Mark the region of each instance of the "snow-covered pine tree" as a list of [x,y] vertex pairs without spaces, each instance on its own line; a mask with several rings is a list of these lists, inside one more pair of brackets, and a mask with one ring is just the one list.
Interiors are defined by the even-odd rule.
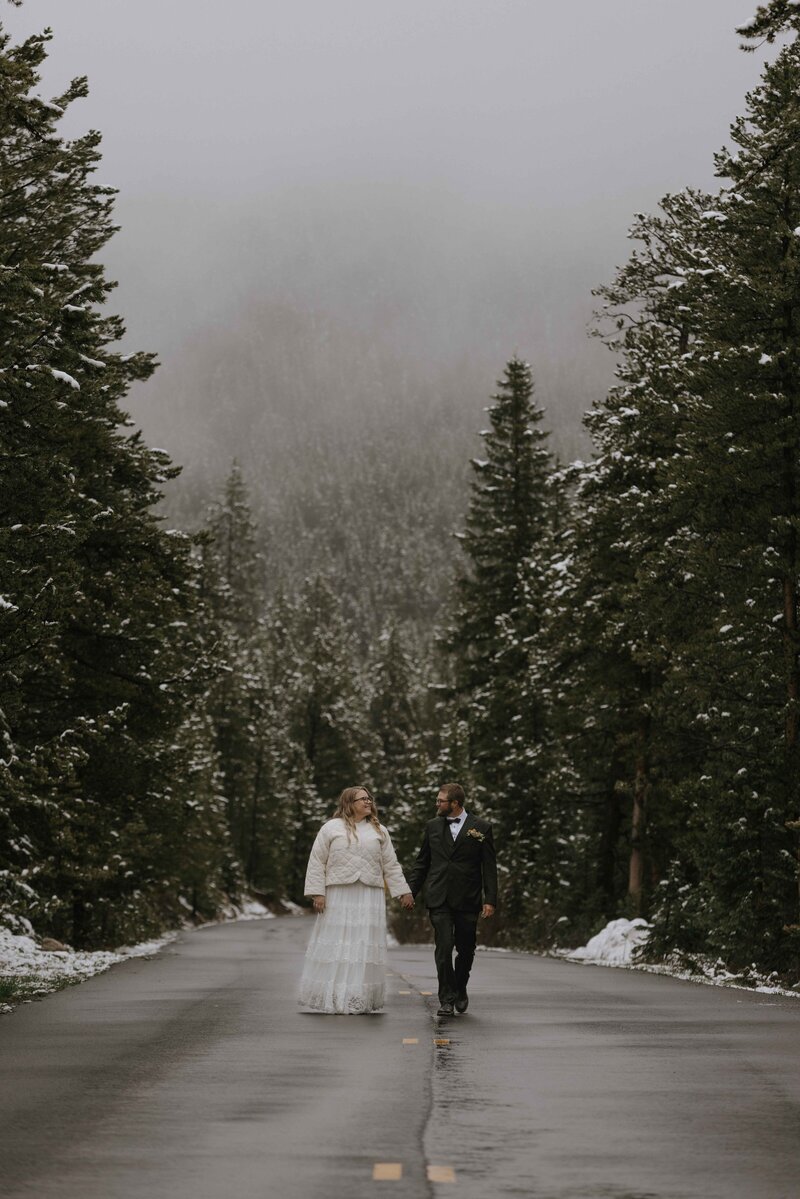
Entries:
[[473,478],[465,531],[458,535],[469,566],[459,580],[460,601],[452,641],[462,651],[459,661],[465,687],[472,693],[492,678],[494,659],[499,647],[497,619],[514,611],[519,599],[519,573],[522,563],[527,559],[549,516],[546,483],[552,458],[545,445],[548,434],[539,427],[544,414],[533,399],[534,388],[531,367],[516,357],[509,361],[488,409],[489,428],[481,431],[486,458],[472,458]]
[[209,537],[205,544],[205,573],[210,587],[209,598],[215,615],[233,637],[245,641],[255,636],[264,607],[266,595],[266,562],[260,549],[261,533],[253,517],[248,486],[239,463],[234,459],[224,486],[222,495],[210,505],[205,524]]
[[[407,867],[415,858],[425,825],[435,812],[434,806],[437,784],[431,784],[427,774],[429,756],[436,733],[430,695],[425,685],[426,658],[421,660],[411,652],[405,632],[395,621],[383,630],[365,664],[369,691],[369,722],[375,745],[368,771],[381,811],[381,819],[389,828],[401,862]],[[428,922],[424,909],[419,907],[408,912],[392,908],[392,928],[400,940],[418,940],[427,936]]]
[[[626,461],[626,429],[633,423],[641,440],[635,462],[651,462],[651,483],[619,494],[632,514],[627,526],[642,532],[625,545],[636,567],[624,597],[624,624],[629,630],[632,661],[661,677],[645,713],[661,774],[656,786],[651,768],[648,783],[662,798],[653,806],[660,819],[652,865],[663,882],[654,946],[710,950],[732,962],[796,969],[798,941],[797,807],[799,686],[797,621],[800,419],[797,413],[800,351],[798,235],[800,57],[797,42],[780,53],[748,100],[748,113],[731,128],[736,152],[719,154],[716,169],[729,185],[713,198],[690,190],[663,201],[663,216],[640,219],[635,232],[644,245],[606,293],[611,308],[634,323],[625,335],[626,413],[604,413],[601,430],[607,452]],[[646,445],[658,408],[642,413],[642,400],[660,396],[661,428],[668,440]],[[638,353],[651,337],[658,350],[648,363]]]
[[528,643],[539,618],[535,574],[547,552],[545,546],[553,523],[554,501],[549,482],[554,462],[546,443],[548,434],[541,426],[544,413],[535,401],[531,366],[515,357],[507,365],[488,410],[489,428],[483,430],[484,457],[471,460],[474,473],[465,530],[460,536],[467,566],[458,582],[458,603],[448,644],[456,663],[457,702],[468,724],[474,799],[495,813],[503,841],[512,839],[521,822],[535,836],[537,817],[535,786],[527,753],[512,755],[512,734],[531,748],[542,731],[536,725],[537,704],[527,704],[525,712],[518,711],[519,688],[528,666]]
[[0,348],[0,435],[4,462],[0,490],[3,519],[0,535],[4,593],[0,615],[3,681],[2,845],[5,903],[11,912],[33,912],[39,892],[36,877],[41,830],[59,810],[49,791],[68,778],[83,756],[76,733],[67,747],[68,735],[41,738],[42,715],[40,697],[42,685],[57,691],[68,685],[57,647],[61,598],[77,588],[80,574],[71,554],[77,529],[73,509],[78,498],[74,480],[58,459],[52,463],[53,448],[40,432],[42,406],[49,407],[51,419],[63,410],[69,385],[54,378],[50,396],[33,388],[36,363],[18,362],[19,353],[30,345],[37,346],[51,322],[57,328],[66,296],[49,298],[40,275],[52,280],[56,268],[42,268],[39,261],[48,257],[43,248],[25,246],[36,225],[26,217],[26,186],[30,170],[32,208],[45,204],[53,185],[51,168],[56,160],[54,124],[68,104],[86,91],[80,79],[51,105],[35,96],[39,67],[46,56],[46,36],[32,38],[17,48],[0,29],[0,174],[3,198],[0,219],[4,266],[0,276],[0,302],[4,334]]
[[293,672],[288,714],[291,744],[295,746],[305,767],[310,788],[296,788],[292,830],[293,842],[290,894],[295,900],[301,899],[308,853],[319,823],[330,814],[341,790],[360,781],[369,784],[368,769],[377,756],[377,741],[369,726],[369,688],[360,664],[356,639],[342,612],[344,599],[324,576],[309,577],[288,610],[289,624],[287,649]]
[[741,48],[747,51],[755,51],[760,43],[765,41],[771,44],[782,34],[791,30],[796,33],[800,32],[800,4],[793,0],[771,0],[765,5],[759,5],[752,20],[739,28],[736,31],[748,41]]
[[[666,724],[660,705],[675,627],[667,634],[664,623],[694,628],[698,619],[687,582],[674,562],[671,576],[660,567],[664,549],[681,538],[682,514],[662,502],[685,418],[684,380],[678,368],[694,334],[691,312],[682,301],[685,274],[702,254],[703,211],[709,206],[707,196],[691,191],[663,200],[663,216],[638,215],[630,234],[640,245],[609,286],[597,289],[605,303],[600,315],[610,322],[610,333],[601,325],[598,331],[621,356],[617,384],[585,417],[598,452],[588,465],[579,463],[570,472],[577,494],[559,620],[572,682],[569,703],[582,694],[588,700],[572,762],[580,771],[600,824],[594,826],[594,845],[603,846],[602,861],[587,879],[604,911],[622,906],[625,894],[631,914],[642,914],[668,848],[671,805],[663,791],[671,760],[686,764],[697,746],[665,744]],[[680,604],[674,601],[678,587],[683,591]],[[622,858],[626,877],[622,887]]]
[[376,740],[376,755],[368,770],[378,797],[388,802],[394,821],[405,820],[412,815],[424,776],[424,723],[423,708],[425,693],[416,664],[412,661],[401,628],[393,621],[379,637],[368,660],[366,670],[369,681],[369,723]]
[[634,475],[642,491],[644,468],[636,473],[634,453],[625,454],[627,481],[621,486],[619,449],[589,465],[578,461],[564,473],[576,490],[571,523],[561,531],[542,581],[545,618],[529,654],[530,689],[546,710],[546,735],[538,747],[541,826],[537,833],[535,887],[526,906],[537,943],[580,942],[622,911],[639,912],[644,902],[643,887],[647,848],[645,814],[653,800],[651,779],[654,751],[650,714],[657,680],[637,658],[636,630],[640,617],[629,597],[635,583],[635,563],[629,554],[636,511],[627,500]]
[[311,764],[297,735],[296,712],[302,708],[305,695],[302,656],[303,648],[294,637],[296,610],[280,593],[270,599],[263,618],[253,663],[259,682],[253,719],[253,735],[258,754],[252,781],[251,825],[245,870],[253,888],[277,899],[289,896],[299,901],[302,897],[302,878],[298,879],[298,862],[302,862],[310,847],[309,835],[324,815],[313,781]]
[[731,126],[734,149],[717,155],[717,174],[728,182],[703,215],[705,249],[682,289],[684,302],[696,315],[698,333],[684,361],[689,416],[672,472],[670,504],[692,515],[692,535],[684,550],[685,569],[708,599],[710,637],[693,636],[682,645],[678,675],[707,744],[702,809],[696,812],[690,845],[705,899],[712,946],[730,962],[796,969],[800,963],[798,788],[800,781],[800,685],[798,611],[800,576],[800,111],[800,43],[795,41],[764,69],[761,85],[748,96],[746,114]]
[[296,602],[293,633],[302,680],[298,692],[299,704],[294,714],[296,736],[312,767],[314,784],[322,801],[331,804],[343,788],[362,777],[376,746],[369,731],[368,699],[359,668],[356,641],[341,613],[341,601],[326,578],[317,576],[307,581]]
[[[108,943],[121,933],[120,912],[126,935],[154,930],[151,913],[175,876],[140,879],[141,856],[169,823],[173,760],[151,754],[154,744],[179,726],[193,692],[197,647],[192,643],[191,539],[161,529],[153,511],[163,482],[177,474],[165,452],[147,448],[120,405],[133,381],[147,378],[155,366],[152,354],[122,354],[113,347],[125,331],[120,319],[101,310],[112,288],[97,257],[112,233],[113,189],[91,182],[99,160],[99,133],[65,142],[56,129],[69,105],[86,94],[86,80],[78,79],[51,102],[35,93],[50,34],[33,36],[16,47],[0,29],[0,178],[3,184],[0,211],[2,341],[0,345],[0,441],[5,461],[0,493],[5,604],[2,611],[4,655],[3,705],[6,742],[3,782],[16,832],[7,863],[12,874],[26,870],[30,916],[75,944]],[[149,912],[138,922],[130,911]]]
[[237,462],[233,463],[220,498],[210,504],[203,547],[203,591],[216,632],[216,653],[223,666],[217,678],[209,701],[228,812],[228,823],[236,854],[250,881],[257,849],[252,838],[261,801],[260,793],[264,780],[264,750],[256,733],[266,702],[258,642],[266,599],[264,558],[258,550],[259,530],[252,516],[247,485]]

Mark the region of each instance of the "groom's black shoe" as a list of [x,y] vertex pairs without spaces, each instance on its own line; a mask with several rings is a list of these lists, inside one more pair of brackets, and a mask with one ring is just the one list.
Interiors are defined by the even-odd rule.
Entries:
[[437,1014],[451,1016],[454,1014],[454,1004],[449,1002],[444,1002],[440,1004]]
[[462,1014],[467,1010],[469,1002],[466,992],[456,998],[454,1006],[457,1013]]

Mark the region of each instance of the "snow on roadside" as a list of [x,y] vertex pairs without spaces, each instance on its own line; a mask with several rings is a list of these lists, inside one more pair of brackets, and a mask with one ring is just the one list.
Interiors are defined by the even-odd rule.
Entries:
[[[210,924],[239,920],[266,919],[276,918],[275,913],[271,912],[259,900],[249,899],[238,905],[229,904],[221,909],[221,920],[208,922],[200,927],[206,927]],[[198,927],[193,925],[190,927]]]
[[[30,935],[12,933],[8,928],[0,928],[0,973],[5,979],[12,978],[21,984],[18,1002],[30,1001],[27,997],[46,995],[68,984],[83,981],[119,962],[131,957],[148,957],[178,936],[178,931],[171,931],[158,938],[132,946],[123,946],[114,951],[75,951],[70,948],[56,949],[42,949]],[[16,1003],[0,1002],[0,1012],[11,1012]]]
[[569,959],[616,966],[629,966],[633,964],[634,951],[646,943],[650,929],[649,923],[640,917],[633,920],[619,919],[612,921],[583,947],[570,951],[566,955]]
[[[0,1013],[9,1013],[19,1002],[30,1002],[30,997],[49,994],[69,984],[81,982],[119,962],[136,957],[151,957],[166,945],[174,941],[183,932],[210,925],[197,925],[188,922],[181,928],[169,930],[160,936],[131,946],[120,946],[112,951],[77,951],[68,946],[55,948],[59,943],[45,938],[41,947],[34,938],[33,929],[28,920],[16,920],[17,926],[26,929],[22,934],[0,925],[0,978],[15,980],[20,984],[20,994],[7,1003],[0,1000]],[[277,918],[257,900],[248,900],[238,906],[229,905],[223,912],[223,919],[211,923],[217,924],[230,921]]]
[[765,975],[759,973],[754,966],[738,973],[732,972],[721,961],[695,954],[689,955],[676,952],[659,962],[642,962],[639,952],[646,944],[651,926],[642,918],[632,920],[620,919],[610,922],[584,946],[573,950],[556,950],[555,956],[583,964],[633,969],[669,976],[697,983],[800,998],[800,981],[791,988],[781,986],[777,974]]

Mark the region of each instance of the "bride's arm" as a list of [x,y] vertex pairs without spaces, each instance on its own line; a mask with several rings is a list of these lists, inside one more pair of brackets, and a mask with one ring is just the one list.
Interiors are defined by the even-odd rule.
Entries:
[[384,880],[393,898],[410,895],[411,891],[401,868],[392,842],[388,831],[383,827],[384,838],[381,844],[381,858]]
[[330,845],[330,839],[327,828],[324,824],[316,836],[310,852],[304,887],[304,896],[324,899],[326,892],[326,868]]

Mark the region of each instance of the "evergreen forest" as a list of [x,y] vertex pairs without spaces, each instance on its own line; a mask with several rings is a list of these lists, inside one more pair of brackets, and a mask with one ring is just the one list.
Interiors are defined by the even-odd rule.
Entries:
[[[181,465],[147,444],[125,407],[159,366],[152,352],[121,352],[124,327],[102,262],[114,225],[115,190],[97,182],[101,134],[67,139],[58,131],[65,112],[88,93],[85,77],[57,96],[40,97],[41,70],[48,54],[49,30],[15,44],[0,25],[0,915],[12,930],[35,930],[82,948],[104,949],[235,912],[249,898],[302,904],[307,851],[343,788],[361,782],[375,794],[402,861],[409,866],[442,782],[460,781],[471,805],[494,824],[501,881],[500,907],[482,937],[494,945],[547,950],[581,945],[612,919],[641,916],[652,926],[646,952],[713,959],[796,981],[800,969],[800,5],[773,0],[741,32],[745,49],[767,41],[774,48],[730,129],[730,144],[714,156],[718,189],[667,194],[654,212],[635,214],[629,256],[610,280],[597,282],[595,331],[616,371],[585,415],[582,459],[565,462],[554,447],[539,367],[510,348],[485,405],[484,428],[470,424],[456,398],[410,429],[397,399],[343,432],[334,419],[309,428],[303,471],[282,463],[279,433],[270,462],[278,482],[269,504],[254,499],[254,478],[234,459],[221,486],[182,485]],[[392,398],[392,382],[366,356],[354,386]],[[423,911],[394,915],[401,939],[428,937]]]

